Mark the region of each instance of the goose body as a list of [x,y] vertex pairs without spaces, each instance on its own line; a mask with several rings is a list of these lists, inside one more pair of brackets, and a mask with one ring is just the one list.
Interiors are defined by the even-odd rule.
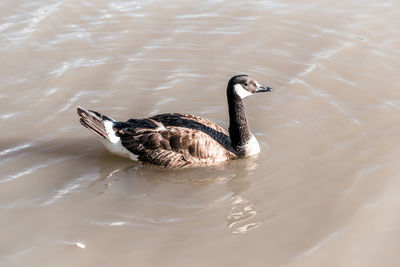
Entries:
[[244,111],[242,99],[255,93],[271,91],[271,88],[262,86],[258,82],[246,75],[238,75],[231,78],[228,83],[227,92],[230,122],[229,133],[217,124],[207,119],[197,116],[179,113],[168,113],[140,119],[130,119],[125,122],[116,121],[98,112],[78,107],[77,110],[81,124],[94,132],[102,138],[102,142],[110,152],[144,162],[165,167],[183,167],[216,165],[229,160],[256,155],[260,150],[257,140],[250,131]]

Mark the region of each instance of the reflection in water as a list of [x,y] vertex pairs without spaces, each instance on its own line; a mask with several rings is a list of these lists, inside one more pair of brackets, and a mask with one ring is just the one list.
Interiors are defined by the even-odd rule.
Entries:
[[[170,184],[192,186],[201,186],[203,190],[205,185],[207,187],[212,187],[216,185],[227,187],[228,191],[221,191],[222,195],[218,194],[214,196],[214,199],[207,198],[206,202],[194,204],[195,199],[188,201],[194,203],[186,205],[195,207],[212,205],[221,201],[230,201],[230,206],[226,214],[227,227],[233,233],[245,233],[257,227],[261,221],[252,221],[252,218],[257,215],[254,202],[245,198],[246,190],[251,186],[251,172],[258,166],[254,158],[230,162],[222,166],[207,167],[188,169],[165,169],[154,166],[139,163],[109,171],[107,175],[104,166],[100,173],[104,173],[89,186],[96,186],[98,192],[97,196],[105,193],[109,190],[113,190],[115,186],[119,187],[118,182],[126,185],[130,184],[129,180],[136,179],[142,179],[150,184],[157,185]],[[139,193],[136,188],[123,186],[123,190],[134,199],[145,197],[149,197],[148,192]],[[92,222],[93,224],[109,226],[120,225],[125,225],[117,222]],[[170,222],[185,220],[184,218],[169,219]],[[126,214],[123,216],[135,216]]]
[[246,159],[239,162],[239,166],[235,166],[235,176],[228,182],[228,186],[229,190],[233,192],[231,199],[231,207],[226,218],[229,229],[235,234],[241,233],[245,233],[258,227],[261,221],[254,221],[253,217],[257,216],[257,211],[255,207],[255,202],[245,198],[246,190],[250,187],[251,183],[251,171],[257,168],[257,163],[251,159]]
[[232,228],[232,233],[245,233],[251,230],[256,228],[261,222],[254,222],[248,221],[252,218],[258,214],[253,204],[248,200],[243,198],[240,195],[232,197],[232,207],[227,217],[228,228]]
[[114,179],[113,177],[126,177],[126,179],[132,178],[132,177],[144,179],[150,183],[174,183],[179,184],[202,185],[220,183],[232,176],[232,171],[226,166],[221,166],[202,168],[174,169],[166,169],[138,162],[131,162],[130,164],[134,163],[134,165],[127,166],[113,170],[106,174],[103,166],[101,171],[102,175],[94,182],[96,183],[100,181],[104,183],[108,183]]

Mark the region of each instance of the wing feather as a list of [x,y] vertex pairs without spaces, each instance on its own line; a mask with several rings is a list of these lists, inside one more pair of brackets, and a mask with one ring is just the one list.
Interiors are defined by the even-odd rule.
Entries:
[[230,140],[228,134],[223,128],[208,120],[195,116],[175,113],[164,114],[141,120],[140,119],[130,120],[128,122],[119,124],[116,128],[117,133],[121,138],[122,145],[135,154],[139,156],[139,160],[150,163],[166,167],[174,167],[197,166],[217,164],[236,157],[235,153],[230,144]]

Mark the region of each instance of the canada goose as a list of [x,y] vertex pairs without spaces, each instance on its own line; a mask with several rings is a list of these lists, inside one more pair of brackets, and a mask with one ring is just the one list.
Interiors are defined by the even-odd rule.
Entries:
[[227,97],[229,109],[229,133],[212,121],[197,116],[179,113],[168,113],[140,119],[130,119],[125,122],[116,121],[98,112],[78,107],[77,111],[80,117],[80,123],[100,136],[106,148],[113,153],[128,157],[132,159],[165,167],[211,166],[234,159],[256,155],[260,150],[258,142],[250,130],[244,110],[243,99],[255,93],[271,91],[271,87],[265,87],[245,74],[232,77],[229,81],[227,87]]

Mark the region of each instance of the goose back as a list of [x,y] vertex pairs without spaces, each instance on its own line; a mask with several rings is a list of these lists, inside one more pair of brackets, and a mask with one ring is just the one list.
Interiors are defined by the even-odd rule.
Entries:
[[114,125],[114,129],[121,140],[122,145],[131,152],[139,156],[139,160],[153,164],[168,167],[180,167],[195,166],[214,165],[237,157],[234,150],[231,145],[229,134],[221,127],[209,120],[197,116],[179,113],[166,113],[143,119],[131,119],[126,122],[119,122]]

